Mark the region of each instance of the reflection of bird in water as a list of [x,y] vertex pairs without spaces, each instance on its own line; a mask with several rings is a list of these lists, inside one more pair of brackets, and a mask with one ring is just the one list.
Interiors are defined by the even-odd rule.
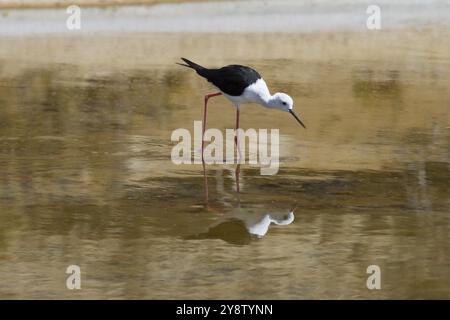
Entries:
[[280,225],[290,225],[294,220],[294,211],[284,211],[258,214],[238,209],[237,212],[229,214],[225,219],[226,220],[215,224],[208,229],[208,231],[187,237],[184,239],[220,239],[233,244],[247,244],[251,241],[252,237],[257,238],[262,238],[268,231],[271,224]]
[[263,237],[268,231],[270,224],[281,225],[287,225],[291,224],[294,220],[294,215],[293,211],[287,213],[285,212],[276,212],[270,213],[260,216],[253,215],[243,216],[242,219],[245,223],[247,229],[250,234],[260,237]]
[[251,235],[248,233],[244,223],[237,219],[229,219],[231,220],[224,221],[218,224],[211,226],[206,232],[193,235],[185,237],[185,239],[190,240],[215,239],[220,239],[232,244],[242,245],[250,243],[251,239]]

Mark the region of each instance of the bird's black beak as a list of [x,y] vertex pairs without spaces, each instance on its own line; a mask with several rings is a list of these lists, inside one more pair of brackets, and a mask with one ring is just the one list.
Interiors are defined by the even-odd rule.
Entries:
[[300,125],[306,129],[306,127],[302,122],[295,112],[291,109],[289,109],[289,111],[293,116],[299,123]]

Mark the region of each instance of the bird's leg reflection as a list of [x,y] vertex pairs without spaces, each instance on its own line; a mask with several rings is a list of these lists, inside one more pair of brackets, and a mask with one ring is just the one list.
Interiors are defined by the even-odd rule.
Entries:
[[209,201],[209,192],[208,179],[207,174],[206,167],[205,163],[203,163],[203,167],[204,185],[204,208],[209,212],[213,212],[218,214],[222,214],[222,210],[219,210],[211,207]]
[[208,182],[207,178],[205,162],[203,160],[203,167],[204,185],[204,190],[205,202],[205,206],[208,210],[209,199],[208,186]]
[[240,164],[237,164],[237,166],[235,172],[236,187],[237,193],[240,193],[240,179],[239,181],[240,175]]

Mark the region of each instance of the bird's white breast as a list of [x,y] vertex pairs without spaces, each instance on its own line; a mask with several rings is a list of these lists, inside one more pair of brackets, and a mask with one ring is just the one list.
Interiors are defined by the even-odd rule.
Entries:
[[268,88],[264,80],[261,78],[256,81],[256,82],[249,86],[244,90],[243,96],[250,102],[255,102],[260,103],[266,101],[267,101],[270,96],[270,93]]
[[237,104],[249,103],[253,102],[262,104],[270,98],[270,93],[266,83],[261,77],[254,83],[248,86],[244,91],[241,96],[231,96],[224,93],[225,96],[234,103]]

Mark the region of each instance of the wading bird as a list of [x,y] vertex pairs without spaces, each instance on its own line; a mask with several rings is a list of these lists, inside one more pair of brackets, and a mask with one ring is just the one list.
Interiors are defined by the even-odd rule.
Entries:
[[206,79],[217,88],[219,92],[208,94],[204,96],[204,112],[202,132],[202,159],[203,161],[204,141],[204,135],[206,127],[208,100],[213,97],[223,95],[231,101],[236,107],[236,134],[235,141],[237,146],[239,146],[238,141],[237,130],[239,127],[239,118],[240,106],[245,103],[257,103],[265,107],[288,112],[305,128],[305,126],[293,110],[293,99],[288,95],[284,93],[276,93],[271,95],[269,90],[264,80],[257,71],[249,67],[240,65],[230,65],[217,69],[209,69],[201,66],[185,58],[181,58],[185,63],[177,63],[180,65],[194,69],[199,75]]

